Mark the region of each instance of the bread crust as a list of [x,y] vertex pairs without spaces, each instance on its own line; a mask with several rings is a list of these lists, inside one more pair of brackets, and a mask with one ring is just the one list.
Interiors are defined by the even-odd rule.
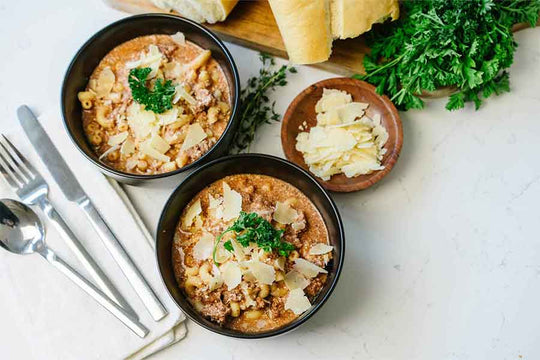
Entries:
[[326,61],[330,57],[332,45],[332,37],[330,23],[330,0],[269,0],[270,5],[285,44],[290,61],[297,64],[308,64]]
[[396,20],[399,16],[399,5],[398,0],[331,0],[332,30],[332,34],[334,38],[344,39],[357,37],[361,34],[371,30],[373,24],[386,20],[389,16],[392,20]]

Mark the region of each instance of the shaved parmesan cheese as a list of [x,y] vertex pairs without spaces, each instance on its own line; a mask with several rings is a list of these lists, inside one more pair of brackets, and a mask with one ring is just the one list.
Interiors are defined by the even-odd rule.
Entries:
[[219,199],[214,198],[210,193],[208,197],[209,201],[209,212],[211,216],[217,219],[221,219],[223,216],[223,207],[222,202],[223,204],[223,198],[217,198]]
[[309,255],[320,255],[328,253],[332,251],[333,250],[333,246],[330,246],[326,244],[321,243],[317,243],[310,248]]
[[171,124],[177,121],[178,121],[179,109],[178,107],[173,107],[173,108],[161,114],[156,114],[157,117],[160,124],[164,126]]
[[197,103],[196,99],[188,93],[183,85],[177,85],[175,88],[175,94],[172,101],[174,105],[175,104],[181,99],[185,101],[189,104],[193,106]]
[[165,162],[169,162],[170,160],[169,156],[164,155],[152,147],[151,143],[151,139],[145,141],[140,144],[140,152],[157,160]]
[[156,125],[158,125],[155,114],[153,112],[144,110],[138,103],[133,102],[127,109],[127,118],[128,124],[133,132],[136,139],[142,140],[149,136]]
[[117,150],[120,146],[120,145],[116,144],[118,145],[113,146],[106,151],[100,156],[99,155],[99,160],[101,160],[107,156],[111,153]]
[[229,185],[225,182],[223,182],[223,217],[222,215],[223,220],[228,221],[237,218],[242,210],[242,196],[237,192],[231,189]]
[[154,134],[150,139],[150,146],[160,153],[163,154],[167,152],[170,148],[170,146],[163,138],[156,134]]
[[300,273],[296,270],[292,270],[285,275],[284,281],[289,290],[299,289],[303,289],[307,287],[309,285],[310,281]]
[[108,141],[108,145],[113,146],[122,144],[127,138],[128,136],[128,132],[126,131],[120,133],[109,137]]
[[352,102],[352,96],[346,92],[335,89],[331,89],[323,88],[323,94],[321,98],[317,103],[314,110],[318,113],[325,112],[333,108]]
[[274,267],[280,270],[285,270],[285,261],[286,261],[284,257],[280,257],[274,260]]
[[178,248],[178,253],[180,257],[181,264],[184,265],[185,265],[184,258],[185,260],[185,254],[182,247],[180,245]]
[[192,253],[194,258],[199,261],[208,259],[212,256],[214,244],[214,238],[210,233],[204,232],[197,242],[193,248]]
[[334,125],[341,124],[341,121],[338,113],[339,112],[334,109],[332,109],[326,112],[317,114],[317,123],[319,126],[326,125]]
[[156,45],[152,44],[148,47],[148,52],[141,55],[141,57],[137,60],[126,63],[126,68],[129,69],[143,67],[150,67],[152,71],[148,74],[148,79],[152,79],[156,76],[162,61],[163,56]]
[[196,229],[198,229],[202,228],[203,224],[203,222],[201,218],[202,217],[196,217],[194,223]]
[[128,140],[124,141],[120,149],[121,154],[125,156],[128,156],[132,154],[135,150],[135,144],[130,139],[126,139]]
[[221,272],[219,268],[214,264],[212,264],[212,272],[213,276],[210,280],[208,284],[209,290],[212,291],[220,287],[224,282],[224,280]]
[[95,84],[95,89],[93,89],[99,99],[100,98],[107,96],[110,92],[114,84],[115,80],[115,76],[113,72],[110,67],[105,67],[100,73]]
[[276,202],[276,208],[273,214],[273,219],[282,224],[289,224],[293,223],[298,216],[298,212],[292,208],[290,206],[288,202]]
[[211,194],[208,195],[209,203],[209,209],[215,209],[223,203],[223,199],[221,198],[217,198],[219,199],[214,198]]
[[259,261],[253,260],[249,260],[251,261],[244,262],[247,266],[252,275],[253,275],[260,284],[266,284],[270,285],[274,282],[275,278],[275,271],[272,266]]
[[298,289],[291,290],[285,302],[285,310],[291,310],[295,315],[299,315],[303,313],[311,307],[309,300],[305,295],[302,289],[296,288]]
[[201,202],[199,198],[198,200],[189,207],[183,219],[184,220],[182,226],[184,229],[188,229],[192,224],[194,219],[202,212]]
[[348,123],[353,122],[356,118],[360,118],[364,115],[364,111],[369,105],[365,103],[356,102],[352,102],[341,106],[336,109],[336,110],[341,121],[341,123]]
[[172,35],[171,36],[172,40],[176,42],[177,44],[182,46],[185,45],[185,37],[183,33],[182,32],[178,32]]
[[243,249],[236,239],[232,238],[233,239],[230,239],[233,249],[234,256],[236,257],[237,261],[244,261],[245,259],[245,254]]
[[296,258],[293,268],[297,271],[303,275],[308,278],[312,278],[316,276],[320,273],[326,273],[328,272],[324,269],[302,258],[298,258],[297,260]]
[[228,262],[221,266],[222,277],[224,282],[229,290],[231,290],[235,288],[241,283],[242,279],[242,273],[240,268],[236,262]]
[[324,180],[329,180],[333,175],[342,173],[349,177],[367,174],[384,168],[381,163],[386,152],[384,146],[388,139],[388,134],[386,130],[380,123],[380,114],[375,115],[373,120],[364,115],[369,103],[353,102],[349,94],[336,90],[324,89],[323,94],[316,107],[317,115],[317,126],[311,128],[309,132],[300,132],[296,139],[296,149],[301,152],[310,171],[318,177]]
[[196,124],[189,125],[185,140],[184,141],[182,145],[181,150],[184,151],[198,144],[207,137],[207,135],[200,125],[198,123],[194,123]]
[[224,248],[222,243],[220,243],[217,247],[215,256],[216,262],[221,264],[227,262],[232,256],[232,254]]

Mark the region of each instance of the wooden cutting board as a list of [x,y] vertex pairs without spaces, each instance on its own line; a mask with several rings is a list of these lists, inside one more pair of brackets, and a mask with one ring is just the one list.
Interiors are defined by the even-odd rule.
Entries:
[[[269,5],[267,1],[240,1],[224,22],[206,26],[216,33],[224,40],[287,59],[287,54],[278,28]],[[364,69],[362,64],[364,55],[368,50],[362,37],[352,39],[334,41],[332,56],[328,61],[312,65],[320,68],[334,72],[341,75],[348,76],[357,73],[363,73]],[[164,13],[167,12],[154,6],[150,0],[104,0],[108,4],[117,9],[135,14],[144,13]]]
[[[229,16],[224,22],[206,26],[219,35],[223,40],[287,59],[287,54],[280,33],[267,0],[258,0],[244,1],[240,0]],[[364,73],[363,62],[364,54],[369,51],[362,36],[354,39],[340,40],[334,40],[332,55],[328,61],[311,65],[345,76],[350,76],[356,73]],[[150,0],[104,0],[110,6],[123,11],[135,14],[146,13],[165,13],[167,12],[154,6]],[[528,24],[516,24],[512,30],[516,31],[529,27]]]

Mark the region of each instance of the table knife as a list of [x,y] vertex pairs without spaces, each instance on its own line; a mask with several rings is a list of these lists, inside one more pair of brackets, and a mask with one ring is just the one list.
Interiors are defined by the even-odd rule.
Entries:
[[150,286],[116,237],[92,203],[69,168],[33,113],[27,106],[23,105],[17,111],[19,119],[23,129],[37,152],[67,199],[77,204],[82,210],[131,285],[153,318],[157,321],[166,316],[168,313]]

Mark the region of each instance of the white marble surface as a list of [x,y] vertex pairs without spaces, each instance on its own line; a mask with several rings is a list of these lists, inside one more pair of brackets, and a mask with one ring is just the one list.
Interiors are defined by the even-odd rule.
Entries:
[[[522,31],[516,37],[520,45],[511,72],[512,92],[488,101],[479,112],[471,109],[450,113],[444,110],[442,101],[431,102],[426,110],[403,113],[404,143],[401,158],[390,175],[373,188],[359,193],[334,196],[344,219],[347,237],[346,264],[339,283],[331,299],[309,322],[294,332],[277,338],[255,341],[242,341],[218,336],[190,323],[188,337],[177,345],[157,355],[154,359],[276,359],[309,358],[415,360],[440,359],[540,359],[540,328],[538,305],[540,301],[540,240],[538,236],[540,184],[540,162],[537,157],[540,141],[540,29]],[[78,47],[98,29],[126,15],[107,8],[100,0],[86,1],[55,0],[41,1],[0,1],[0,127],[4,132],[17,125],[15,110],[22,103],[28,103],[39,113],[58,107],[60,84],[68,62]],[[33,347],[32,316],[16,318],[8,315],[24,302],[0,296],[0,357],[4,359],[59,359],[64,351],[42,351]],[[151,228],[155,227],[159,211],[171,189],[130,189],[143,216]],[[302,66],[289,86],[276,95],[277,109],[282,112],[297,93],[313,82],[333,75]],[[262,128],[253,150],[283,156],[279,138],[279,123]],[[257,53],[235,46],[230,46],[244,80],[258,68]],[[65,341],[58,341],[59,332],[39,334],[41,341],[76,348],[81,338],[70,336],[77,325],[64,320],[53,325],[65,330]],[[18,284],[16,272],[9,275],[0,274],[0,288],[16,287],[18,296],[23,298],[25,285]],[[18,268],[21,260],[0,251],[2,269]],[[50,291],[48,315],[52,319],[63,310],[54,305],[58,292]],[[35,281],[53,271],[46,266],[36,265]],[[99,328],[98,324],[91,328],[113,338],[118,328]],[[85,359],[98,358],[90,352]]]

